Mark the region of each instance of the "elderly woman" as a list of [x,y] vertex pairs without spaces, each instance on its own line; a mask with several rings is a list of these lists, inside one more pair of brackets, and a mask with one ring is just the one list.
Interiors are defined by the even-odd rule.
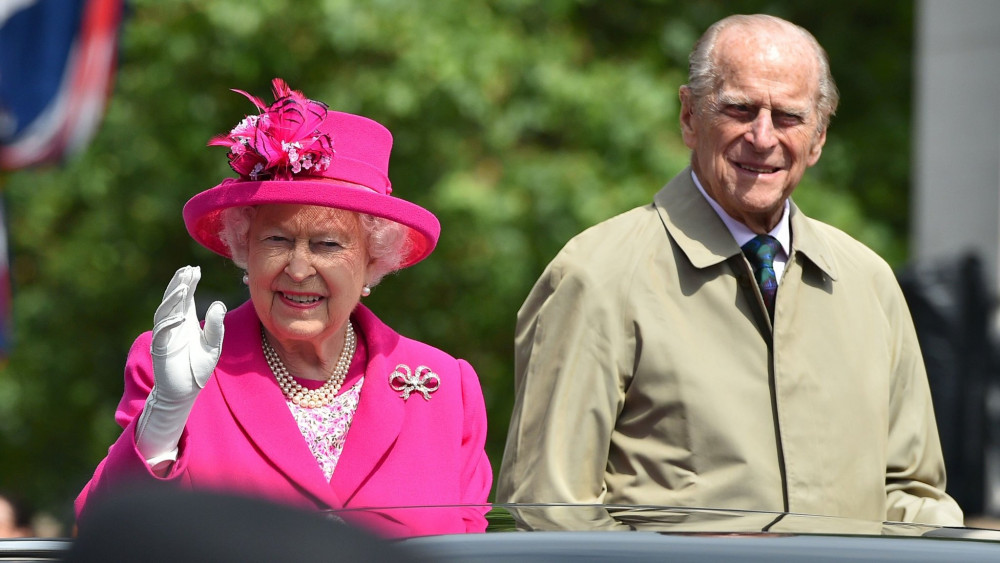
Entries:
[[[193,197],[184,208],[185,227],[196,241],[242,267],[251,299],[229,313],[220,301],[209,306],[203,325],[196,317],[194,295],[200,276],[199,267],[182,267],[172,279],[155,314],[153,331],[142,334],[130,349],[125,371],[125,391],[115,417],[124,430],[75,502],[80,516],[91,500],[130,481],[170,481],[188,487],[240,493],[316,509],[484,504],[492,483],[492,471],[484,450],[486,419],[480,383],[469,363],[396,333],[359,302],[385,274],[423,260],[434,249],[441,228],[434,214],[392,195],[387,170],[392,138],[387,128],[365,117],[331,111],[275,78],[273,105],[241,91],[261,110],[209,144],[229,147],[230,165],[239,175]],[[424,511],[408,521],[405,510],[378,518],[392,535],[483,530],[482,509],[456,518]]]

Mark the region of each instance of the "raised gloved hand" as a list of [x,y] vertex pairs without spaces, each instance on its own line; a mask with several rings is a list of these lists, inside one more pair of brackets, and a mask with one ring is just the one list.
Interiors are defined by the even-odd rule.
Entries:
[[204,329],[200,324],[196,314],[194,295],[200,276],[200,267],[184,266],[177,271],[165,291],[163,300],[155,312],[151,351],[155,383],[137,423],[135,436],[137,449],[148,461],[175,452],[195,399],[210,377],[220,357],[224,331],[223,319],[226,312],[226,306],[219,301],[213,302],[206,313]]

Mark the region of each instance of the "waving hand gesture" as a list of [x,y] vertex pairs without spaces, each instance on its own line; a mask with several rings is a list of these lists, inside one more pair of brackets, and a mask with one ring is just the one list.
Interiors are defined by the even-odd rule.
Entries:
[[224,332],[223,320],[226,310],[223,303],[216,301],[208,309],[203,328],[196,315],[194,295],[200,276],[200,267],[185,266],[177,271],[165,291],[163,300],[155,312],[151,351],[155,383],[136,426],[136,443],[140,452],[148,459],[172,453],[176,448],[195,399],[210,377],[220,357]]

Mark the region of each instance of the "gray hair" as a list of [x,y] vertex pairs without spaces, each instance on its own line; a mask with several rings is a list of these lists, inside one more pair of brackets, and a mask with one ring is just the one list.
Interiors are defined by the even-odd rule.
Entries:
[[[397,222],[363,213],[354,213],[359,219],[366,236],[367,251],[371,263],[365,283],[370,287],[377,285],[383,277],[399,269],[411,246],[406,227]],[[250,224],[257,210],[257,206],[243,206],[224,209],[220,216],[222,225],[219,236],[230,252],[233,262],[240,268],[245,270],[248,264]]]
[[720,73],[713,55],[717,40],[722,31],[732,26],[764,25],[795,29],[813,48],[819,68],[818,98],[816,102],[816,108],[819,114],[819,128],[821,132],[828,127],[831,117],[835,114],[839,101],[839,93],[831,72],[827,53],[811,33],[802,27],[777,17],[761,14],[753,15],[734,15],[723,19],[710,26],[696,43],[689,57],[689,77],[688,86],[694,99],[700,105],[703,100],[711,100],[721,83]]

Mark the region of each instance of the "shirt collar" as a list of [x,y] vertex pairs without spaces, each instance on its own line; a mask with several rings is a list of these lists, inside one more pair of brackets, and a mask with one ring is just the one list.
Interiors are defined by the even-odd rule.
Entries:
[[[741,248],[757,235],[741,222],[733,218],[711,197],[707,194],[694,171],[692,169],[691,174],[692,179],[699,191],[723,222]],[[791,233],[789,225],[789,213],[790,205],[787,198],[784,203],[782,215],[777,225],[768,233],[778,240],[786,256],[790,256],[791,244]]]

